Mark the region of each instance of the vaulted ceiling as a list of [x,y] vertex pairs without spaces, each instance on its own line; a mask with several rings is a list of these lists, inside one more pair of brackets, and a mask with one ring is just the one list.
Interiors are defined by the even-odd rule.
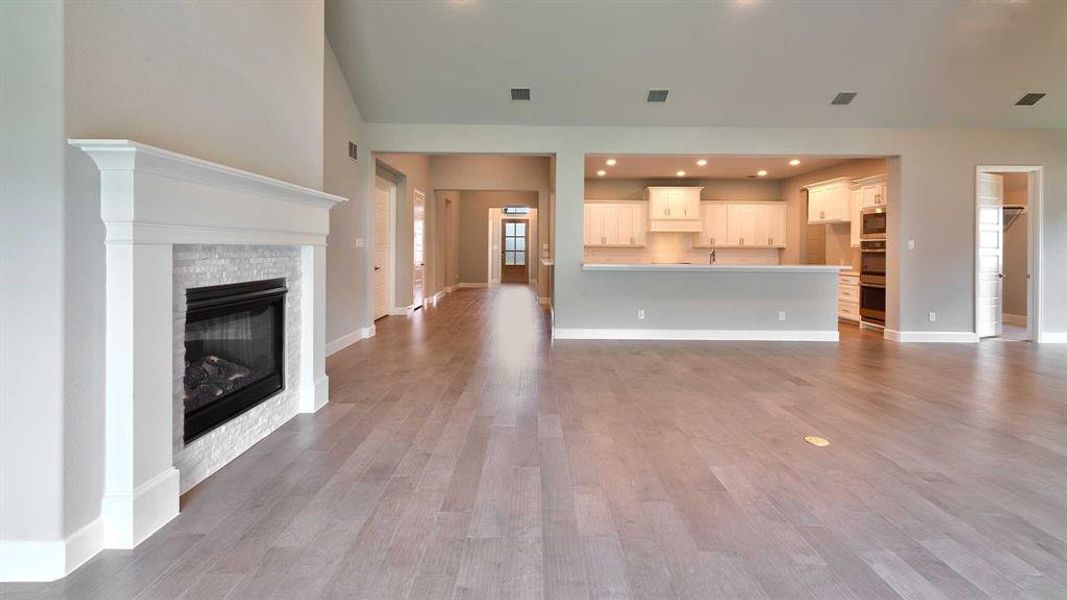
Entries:
[[[462,0],[419,2],[355,0],[327,0],[327,33],[365,119],[372,122],[659,126],[847,126],[910,127],[931,126],[1067,127],[1067,0],[1012,0],[981,2],[930,0],[833,0],[615,1],[587,0],[573,2]],[[656,105],[644,102],[649,88],[669,88],[668,102]],[[830,106],[830,101],[839,90],[859,93],[850,106]],[[527,103],[509,101],[511,87],[530,87],[533,100]],[[1026,92],[1048,93],[1035,107],[1013,105]]]

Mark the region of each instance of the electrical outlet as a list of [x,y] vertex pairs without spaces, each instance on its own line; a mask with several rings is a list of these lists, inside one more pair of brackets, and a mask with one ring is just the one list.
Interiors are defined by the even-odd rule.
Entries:
[[637,311],[637,316],[639,320],[644,320],[645,318],[645,310],[641,309]]
[[908,240],[907,245],[908,250],[914,250],[915,248],[915,240]]
[[930,312],[929,315],[929,321],[932,322],[936,322],[936,313],[934,312]]
[[363,248],[364,246],[364,238],[360,237],[356,237],[358,238],[355,238],[355,244],[357,248]]
[[781,321],[785,321],[786,319],[786,312],[784,311],[779,311],[778,314],[778,320]]

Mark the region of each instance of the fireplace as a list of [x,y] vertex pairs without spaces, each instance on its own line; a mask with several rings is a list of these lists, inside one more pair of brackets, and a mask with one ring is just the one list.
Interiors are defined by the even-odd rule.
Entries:
[[259,404],[284,389],[284,348],[286,279],[271,279],[236,284],[191,288],[186,291],[186,305],[184,393],[184,442],[189,442]]

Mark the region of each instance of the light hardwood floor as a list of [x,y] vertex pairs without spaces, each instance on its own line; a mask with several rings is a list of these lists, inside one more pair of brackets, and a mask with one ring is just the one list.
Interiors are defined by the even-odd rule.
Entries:
[[[134,551],[106,551],[60,583],[4,587],[14,598],[221,598],[514,599],[671,598],[892,599],[1067,598],[1067,349],[1028,344],[900,345],[848,327],[838,343],[548,341],[547,317],[525,286],[454,292],[436,307],[378,321],[378,335],[330,358],[331,403],[316,415],[297,417],[183,498],[182,514]],[[804,435],[821,435],[832,443],[823,449],[804,442]]]

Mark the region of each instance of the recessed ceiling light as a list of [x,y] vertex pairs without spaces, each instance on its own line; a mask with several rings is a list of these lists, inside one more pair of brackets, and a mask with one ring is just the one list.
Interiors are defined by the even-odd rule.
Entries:
[[857,94],[856,92],[838,92],[835,96],[831,102],[832,105],[849,105],[853,101]]
[[612,158],[610,158],[606,160],[606,165],[609,166],[615,166],[617,163],[616,159]]
[[791,166],[798,166],[801,162],[800,160],[796,159],[791,159],[788,164]]
[[680,177],[684,177],[686,174],[687,173],[683,170],[680,170],[676,172],[676,176]]
[[708,161],[705,159],[700,159],[696,162],[697,166],[703,167],[707,165]]
[[757,173],[758,176],[762,177],[766,176],[768,172],[765,170],[761,170],[757,171]]
[[1015,103],[1016,106],[1033,106],[1047,94],[1043,93],[1032,93],[1034,92],[1026,94]]
[[596,173],[597,175],[602,177],[606,175],[606,171],[602,169],[603,170],[598,170]]

